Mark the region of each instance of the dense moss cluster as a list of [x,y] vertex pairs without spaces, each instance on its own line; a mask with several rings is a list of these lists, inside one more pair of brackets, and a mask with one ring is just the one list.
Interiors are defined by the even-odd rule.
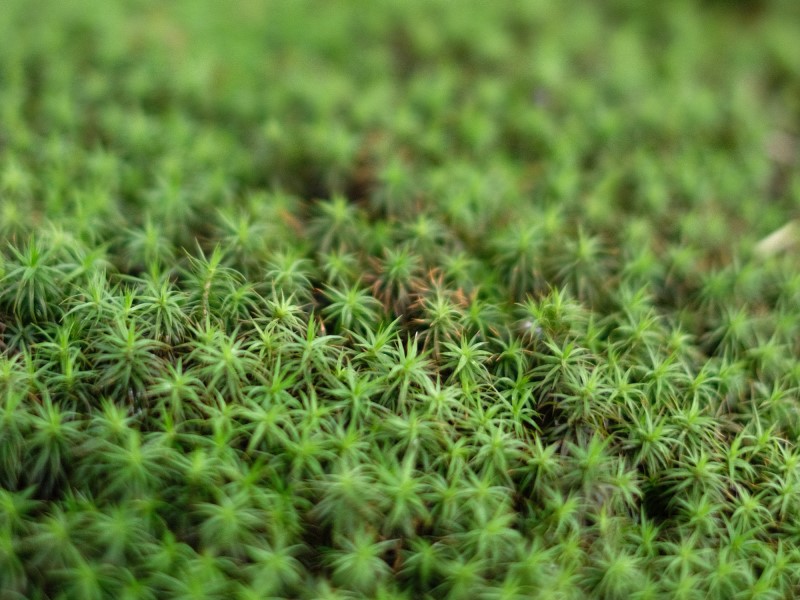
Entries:
[[448,2],[196,1],[5,0],[0,20],[0,598],[113,599],[412,598],[791,598],[800,595],[800,277],[795,224],[800,197],[800,11],[796,2]]

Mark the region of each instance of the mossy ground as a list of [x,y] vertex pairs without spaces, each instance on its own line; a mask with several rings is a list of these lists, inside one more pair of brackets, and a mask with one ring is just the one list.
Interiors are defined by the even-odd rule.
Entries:
[[623,1],[375,2],[4,0],[0,24],[0,598],[115,598],[794,598],[800,594],[800,278],[797,224],[800,188],[800,5],[792,1],[643,3]]

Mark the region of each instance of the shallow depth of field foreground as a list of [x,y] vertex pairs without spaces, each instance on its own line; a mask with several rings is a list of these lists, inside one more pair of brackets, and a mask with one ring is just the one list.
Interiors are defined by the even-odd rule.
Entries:
[[554,1],[324,0],[3,0],[0,12],[0,600],[529,599],[788,599],[800,596],[800,6],[795,0]]

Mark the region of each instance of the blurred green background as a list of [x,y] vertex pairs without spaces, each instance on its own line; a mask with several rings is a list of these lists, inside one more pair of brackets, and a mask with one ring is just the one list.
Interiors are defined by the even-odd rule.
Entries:
[[798,203],[797,139],[800,116],[800,5],[796,2],[588,2],[447,2],[181,1],[5,0],[0,18],[0,202],[3,233],[42,219],[73,217],[78,207],[101,236],[149,216],[165,225],[182,244],[203,233],[209,208],[243,200],[254,191],[279,189],[305,199],[343,193],[390,213],[414,211],[424,205],[443,212],[468,239],[484,236],[549,205],[614,240],[625,233],[652,240],[659,252],[680,241],[711,257],[730,253],[730,233],[748,243],[782,225]]

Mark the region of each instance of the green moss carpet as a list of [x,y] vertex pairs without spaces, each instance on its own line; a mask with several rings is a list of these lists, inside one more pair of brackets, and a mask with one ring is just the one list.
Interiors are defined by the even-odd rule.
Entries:
[[0,11],[0,599],[470,599],[788,599],[800,596],[800,7],[793,1],[426,1],[5,0]]

